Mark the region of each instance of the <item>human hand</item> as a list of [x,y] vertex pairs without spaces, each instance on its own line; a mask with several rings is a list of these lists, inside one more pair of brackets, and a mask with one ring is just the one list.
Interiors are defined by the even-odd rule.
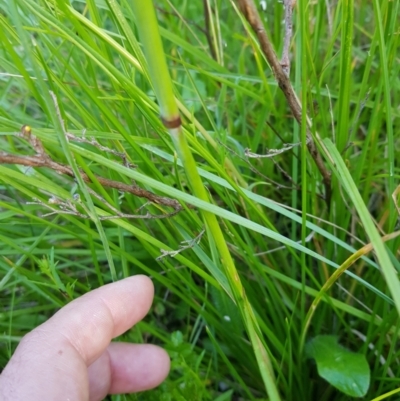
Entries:
[[163,381],[169,372],[170,362],[167,353],[157,346],[144,344],[110,343],[111,339],[125,332],[146,315],[151,305],[154,294],[153,284],[149,278],[139,275],[106,285],[90,292],[66,305],[47,321],[23,337],[14,354],[0,376],[0,401],[59,401],[93,401],[102,400],[107,394],[126,393],[141,391],[155,387]]

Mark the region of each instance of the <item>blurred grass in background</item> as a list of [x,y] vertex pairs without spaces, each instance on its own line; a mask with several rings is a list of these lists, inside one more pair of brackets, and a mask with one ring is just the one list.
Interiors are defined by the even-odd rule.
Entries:
[[[256,319],[275,374],[275,382],[282,400],[345,400],[349,399],[318,376],[315,364],[302,353],[303,337],[307,340],[321,334],[337,335],[342,346],[365,355],[372,372],[367,400],[398,388],[400,373],[397,346],[400,321],[394,304],[400,294],[391,294],[379,268],[390,270],[393,263],[397,285],[399,239],[390,237],[384,245],[367,230],[378,230],[381,236],[398,230],[397,202],[399,107],[399,1],[354,1],[354,11],[348,2],[298,2],[294,12],[294,33],[291,49],[291,80],[313,124],[314,136],[331,139],[338,151],[325,153],[327,168],[333,169],[332,198],[328,209],[320,173],[302,145],[270,157],[246,158],[246,149],[260,155],[301,141],[301,133],[253,34],[233,2],[212,1],[198,2],[155,1],[160,29],[186,136],[211,203],[194,196],[170,137],[159,118],[159,110],[134,22],[135,18],[130,1],[0,0],[0,137],[2,153],[24,156],[36,154],[26,136],[19,135],[22,125],[28,124],[53,160],[72,167],[75,179],[48,168],[34,168],[17,164],[0,164],[0,366],[4,366],[22,336],[72,299],[107,282],[140,273],[152,276],[157,292],[151,314],[121,339],[128,341],[159,343],[169,351],[173,362],[170,376],[160,388],[140,395],[112,396],[112,400],[265,400],[267,396],[257,361],[242,319],[243,309],[235,304],[215,238],[205,228],[199,210],[216,215]],[[308,312],[320,289],[343,262],[370,241],[388,258],[389,264],[381,267],[373,252],[361,251],[361,258],[334,281],[310,319]],[[283,50],[283,4],[270,1],[260,3],[259,12],[279,56]],[[158,195],[157,202],[101,184],[98,176]],[[173,211],[160,197],[178,200],[183,208],[173,216],[167,216]],[[142,218],[106,218],[120,213],[138,215]],[[338,157],[354,181],[347,182]],[[90,186],[84,182],[78,168],[91,179]],[[353,195],[359,191],[365,208]],[[64,136],[61,118],[69,135]]]

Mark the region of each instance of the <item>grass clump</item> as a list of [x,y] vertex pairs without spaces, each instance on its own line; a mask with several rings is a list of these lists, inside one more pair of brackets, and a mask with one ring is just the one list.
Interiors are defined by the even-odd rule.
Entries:
[[[6,363],[21,337],[69,301],[105,283],[142,272],[152,277],[157,290],[153,310],[146,320],[124,335],[124,340],[162,344],[169,351],[173,362],[170,376],[159,389],[138,395],[112,396],[113,400],[264,400],[346,400],[349,395],[321,378],[313,361],[305,357],[304,344],[320,335],[335,335],[343,347],[363,355],[368,363],[370,379],[366,399],[374,399],[398,388],[399,367],[396,346],[398,331],[398,210],[396,133],[399,128],[398,1],[298,3],[293,12],[293,34],[286,64],[281,61],[289,21],[283,4],[261,2],[257,9],[265,32],[256,29],[245,7],[248,2],[154,2],[163,48],[151,49],[153,30],[145,33],[137,22],[138,12],[129,1],[0,1],[3,31],[0,42],[1,89],[0,238],[1,366]],[[283,66],[283,76],[296,94],[292,106],[275,66],[263,46],[264,34]],[[169,73],[157,82],[157,62],[167,61]],[[182,124],[173,125],[179,113]]]

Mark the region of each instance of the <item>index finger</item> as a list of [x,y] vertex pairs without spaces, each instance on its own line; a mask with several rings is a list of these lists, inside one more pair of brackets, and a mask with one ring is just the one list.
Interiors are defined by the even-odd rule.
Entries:
[[154,293],[154,286],[148,277],[139,275],[106,285],[90,292],[73,301],[61,309],[47,321],[25,336],[17,349],[16,354],[23,348],[35,345],[31,348],[40,353],[46,353],[57,347],[58,355],[75,350],[84,362],[88,366],[101,355],[112,339],[126,331],[146,315],[151,305]]
[[14,398],[7,398],[7,393],[5,399],[26,399],[28,393],[31,400],[54,400],[58,399],[87,400],[89,396],[88,366],[92,364],[105,350],[113,338],[123,333],[145,316],[151,305],[154,292],[153,284],[150,279],[144,276],[135,276],[99,288],[73,301],[59,311],[46,322],[25,336],[20,343],[9,363],[0,376],[0,381],[3,385],[3,390],[11,392]]
[[143,318],[150,308],[154,294],[153,282],[146,276],[138,275],[102,287],[92,291],[73,301],[60,310],[51,318],[32,332],[32,335],[36,332],[53,339],[51,342],[61,342],[68,341],[78,352],[88,366],[104,351],[112,339],[122,334]]

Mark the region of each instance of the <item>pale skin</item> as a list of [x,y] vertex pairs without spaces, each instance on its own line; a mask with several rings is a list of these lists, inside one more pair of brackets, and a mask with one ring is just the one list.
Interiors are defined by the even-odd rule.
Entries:
[[26,335],[21,341],[14,354],[0,376],[0,401],[51,401],[55,400],[72,401],[102,401],[107,394],[130,393],[150,389],[160,384],[169,373],[170,361],[167,353],[159,347],[146,344],[110,343],[112,339],[124,333],[145,316],[150,308],[154,294],[154,286],[149,278],[139,275],[106,285],[90,292],[66,305],[47,321]]

